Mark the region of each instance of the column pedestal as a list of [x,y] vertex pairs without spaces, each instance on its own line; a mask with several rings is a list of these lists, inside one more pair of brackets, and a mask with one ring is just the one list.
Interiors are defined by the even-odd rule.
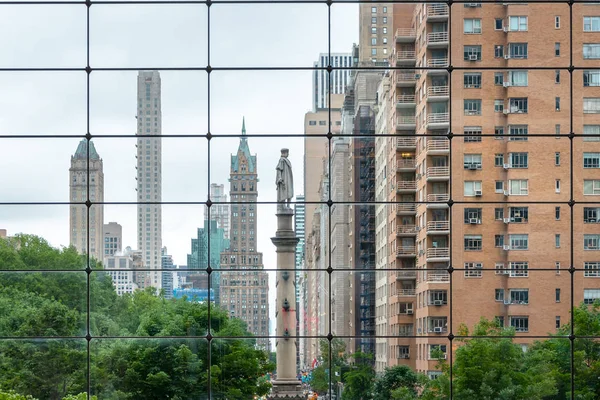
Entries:
[[277,257],[277,266],[276,289],[277,293],[276,304],[276,348],[277,378],[272,381],[273,388],[268,396],[268,400],[305,400],[306,396],[303,395],[301,383],[296,376],[296,349],[298,345],[296,335],[296,320],[295,277],[295,256],[296,246],[299,240],[294,232],[293,221],[294,211],[281,204],[277,204],[277,227],[276,236],[270,239],[276,247]]

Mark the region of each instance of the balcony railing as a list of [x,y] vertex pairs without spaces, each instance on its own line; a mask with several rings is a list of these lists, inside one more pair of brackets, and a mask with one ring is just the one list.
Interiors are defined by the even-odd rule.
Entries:
[[397,233],[400,234],[413,234],[417,232],[416,226],[414,225],[399,225],[397,228]]
[[449,257],[449,248],[428,248],[426,252],[426,257],[429,258],[445,258]]
[[449,282],[449,274],[446,272],[428,272],[426,275],[426,281],[429,282]]
[[432,4],[427,7],[427,16],[430,17],[448,16],[449,12],[449,8],[447,5],[443,4]]
[[449,231],[449,221],[429,221],[427,224],[427,230],[428,232],[432,232]]
[[397,103],[415,103],[415,95],[398,95],[397,98]]
[[427,91],[427,96],[429,97],[442,96],[449,96],[449,87],[447,86],[430,86]]
[[396,81],[399,82],[413,82],[417,79],[414,71],[410,72],[398,72],[396,75]]
[[415,60],[416,56],[416,54],[415,50],[401,50],[396,52],[396,57],[398,61],[411,60]]
[[398,289],[397,291],[397,295],[400,296],[415,296],[416,294],[416,290],[414,289]]
[[399,116],[397,120],[397,124],[400,125],[405,124],[409,124],[411,125],[416,124],[416,120],[415,116]]
[[416,190],[416,181],[399,181],[397,185],[397,190]]
[[427,34],[427,44],[434,44],[439,43],[448,42],[448,32],[433,32]]
[[397,204],[396,207],[397,207],[396,210],[397,213],[406,212],[415,212],[416,210],[416,204],[412,203],[405,203],[403,204]]
[[401,159],[397,161],[397,168],[400,169],[414,169],[416,166],[416,159],[406,158],[405,159]]
[[412,28],[398,28],[396,32],[396,37],[415,37],[416,35],[416,30]]
[[396,144],[397,148],[407,148],[416,147],[416,138],[414,137],[399,137],[397,138],[397,142]]
[[427,64],[428,67],[433,68],[444,68],[448,67],[448,58],[430,58],[432,59],[428,59]]
[[397,278],[412,279],[416,279],[416,270],[401,270],[396,272],[396,276]]
[[398,256],[407,255],[414,255],[416,254],[416,250],[415,246],[399,246],[397,249],[397,254]]
[[427,178],[444,177],[449,177],[449,167],[447,166],[444,166],[440,167],[428,167],[427,170]]
[[449,149],[449,141],[444,139],[445,140],[429,140],[427,143],[427,151],[448,151]]
[[428,124],[445,123],[449,123],[449,113],[433,113],[428,115],[427,116],[427,122]]
[[428,194],[427,197],[427,201],[430,202],[445,202],[449,201],[449,194]]

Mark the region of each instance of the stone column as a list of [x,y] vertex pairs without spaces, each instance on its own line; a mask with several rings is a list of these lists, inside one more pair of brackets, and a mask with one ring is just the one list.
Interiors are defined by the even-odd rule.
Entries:
[[296,374],[296,346],[298,345],[296,337],[296,326],[295,275],[295,254],[296,246],[299,240],[296,236],[293,227],[293,210],[282,205],[278,204],[277,217],[277,227],[276,236],[271,239],[276,248],[277,255],[276,300],[276,348],[277,378],[272,382],[273,388],[268,400],[286,399],[291,400],[305,400],[302,391],[301,383]]

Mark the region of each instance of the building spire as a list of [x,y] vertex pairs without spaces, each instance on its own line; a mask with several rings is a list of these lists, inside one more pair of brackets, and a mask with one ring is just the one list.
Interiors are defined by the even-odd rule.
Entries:
[[242,131],[242,135],[244,136],[246,135],[245,120],[245,116],[243,116]]

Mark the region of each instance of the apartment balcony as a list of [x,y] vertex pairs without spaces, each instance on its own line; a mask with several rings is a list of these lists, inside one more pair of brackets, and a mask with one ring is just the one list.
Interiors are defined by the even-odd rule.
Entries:
[[397,184],[397,193],[412,193],[416,191],[417,187],[416,181],[411,181],[405,180],[403,181],[399,181]]
[[417,231],[417,229],[416,225],[398,225],[397,228],[396,232],[396,236],[401,237],[412,236],[416,235]]
[[414,321],[414,313],[411,309],[409,313],[400,313],[393,315],[390,319],[389,323],[392,324],[406,324],[410,323]]
[[429,262],[435,262],[448,261],[450,260],[449,255],[449,248],[428,248],[426,252],[426,261]]
[[417,276],[417,271],[415,270],[406,270],[400,269],[402,270],[398,270],[395,272],[397,281],[398,280],[415,280]]
[[415,116],[405,115],[407,116],[400,116],[397,118],[397,122],[396,129],[399,130],[415,130],[416,128],[416,120]]
[[410,137],[404,136],[406,137],[398,137],[396,141],[396,150],[415,150],[416,148],[416,137]]
[[397,248],[397,258],[412,258],[416,257],[416,247],[414,246],[400,246],[398,247]]
[[449,200],[449,194],[428,194],[427,197],[427,208],[433,208],[431,209],[442,208],[447,208],[449,207],[447,203]]
[[449,234],[450,232],[449,225],[449,221],[429,221],[427,224],[426,228],[426,232],[428,235],[431,234]]
[[426,129],[440,129],[449,128],[449,113],[445,112],[446,113],[431,113],[427,115],[426,125]]
[[415,215],[416,213],[416,204],[412,203],[402,203],[400,204],[396,204],[396,215],[400,216],[405,215]]
[[414,297],[416,294],[416,289],[397,289],[396,293],[398,297]]
[[399,159],[397,162],[397,171],[400,172],[414,171],[416,168],[416,160],[411,158],[402,158],[404,159]]
[[395,56],[396,62],[396,66],[405,65],[414,65],[416,62],[416,54],[415,50],[398,50],[400,51],[396,51]]
[[447,72],[446,68],[448,67],[448,58],[443,57],[445,58],[436,58],[428,59],[427,61],[427,65],[430,69],[426,70],[429,75],[436,75],[448,73]]
[[427,48],[441,48],[449,46],[449,37],[448,32],[432,32],[427,34]]
[[425,279],[427,282],[436,283],[445,283],[449,282],[450,278],[449,273],[447,272],[433,272],[427,271]]
[[428,87],[427,94],[427,101],[430,102],[447,101],[449,98],[449,86],[432,86]]
[[416,105],[415,95],[413,94],[411,95],[398,95],[397,98],[396,107],[399,108],[414,108]]
[[426,148],[427,155],[444,155],[449,153],[449,140],[445,139],[439,140],[428,140]]
[[427,22],[431,22],[446,21],[448,20],[449,12],[449,7],[444,4],[429,4],[426,9],[426,14]]
[[405,70],[397,70],[395,76],[396,87],[414,87],[417,80],[417,75],[414,70],[412,72]]
[[411,28],[398,28],[395,35],[396,43],[414,43],[416,39],[416,30]]
[[450,175],[448,166],[442,166],[440,167],[428,167],[426,173],[426,177],[427,181],[444,181],[449,180]]

